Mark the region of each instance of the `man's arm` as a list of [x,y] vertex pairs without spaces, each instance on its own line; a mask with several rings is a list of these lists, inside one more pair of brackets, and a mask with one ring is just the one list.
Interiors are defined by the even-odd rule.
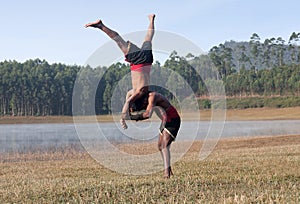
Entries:
[[166,113],[164,109],[158,106],[156,106],[153,110],[161,120],[164,124],[167,120],[167,116]]
[[128,127],[125,121],[126,120],[130,119],[129,112],[129,104],[133,94],[133,89],[131,89],[131,90],[127,92],[126,96],[126,100],[123,106],[122,111],[120,122],[121,125],[124,130],[128,128]]
[[130,101],[131,101],[134,94],[133,95],[133,91],[131,88],[131,90],[127,92],[126,96],[126,100],[123,106],[122,111],[121,119],[128,120],[126,119],[130,119],[129,116],[129,109]]

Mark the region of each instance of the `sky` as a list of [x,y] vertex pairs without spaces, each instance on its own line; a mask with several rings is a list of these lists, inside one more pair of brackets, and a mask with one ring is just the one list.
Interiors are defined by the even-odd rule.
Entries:
[[62,63],[70,65],[84,65],[89,57],[100,47],[111,40],[105,34],[96,29],[90,28],[84,28],[84,24],[100,19],[108,26],[112,28],[122,35],[147,29],[148,23],[147,14],[156,13],[155,30],[170,32],[188,39],[204,51],[208,52],[210,48],[230,40],[239,41],[248,41],[253,33],[257,33],[262,40],[273,37],[282,37],[287,42],[292,32],[300,32],[300,26],[299,22],[300,16],[300,0],[273,1],[267,0],[206,0],[166,1],[152,0],[144,1],[140,0],[120,1],[82,0],[1,0],[0,15],[0,61],[13,60],[23,62],[29,59],[44,59],[50,63]]

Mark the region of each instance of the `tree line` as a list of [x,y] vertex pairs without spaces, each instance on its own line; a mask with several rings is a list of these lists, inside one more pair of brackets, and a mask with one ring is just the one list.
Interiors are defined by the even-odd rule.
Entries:
[[80,68],[79,66],[69,66],[59,63],[50,64],[44,60],[37,59],[35,60],[28,60],[24,63],[20,63],[15,61],[5,61],[0,63],[0,94],[1,98],[0,105],[0,111],[1,115],[35,116],[44,115],[71,115],[72,111],[71,107],[72,101],[72,94],[74,82],[77,74]]
[[[197,97],[208,97],[209,93],[206,85],[213,80],[221,80],[225,87],[226,95],[231,97],[278,96],[300,96],[300,50],[297,44],[300,38],[300,34],[293,33],[287,44],[280,38],[270,38],[261,43],[257,34],[253,34],[249,42],[237,42],[231,41],[212,48],[208,54],[199,56],[188,55],[184,57],[178,55],[175,50],[163,64],[157,61],[153,65],[153,69],[162,70],[170,69],[174,72],[155,72],[151,79],[153,84],[158,84],[162,87],[171,87],[175,91],[185,90],[186,85],[179,80],[179,76],[185,80]],[[74,85],[77,75],[85,76],[79,81],[81,85],[80,98],[89,98],[93,90],[95,94],[95,114],[106,114],[111,113],[111,99],[114,91],[120,81],[130,73],[129,65],[124,63],[115,63],[108,67],[104,66],[93,68],[89,66],[67,65],[59,63],[49,64],[46,60],[30,59],[23,63],[15,61],[6,61],[0,62],[0,115],[34,116],[45,115],[72,115],[72,98]],[[167,90],[158,86],[151,88],[165,95],[171,100],[175,100],[175,96]],[[80,104],[84,107],[89,106],[89,101],[84,102],[88,104]],[[96,90],[92,89],[96,83]],[[88,110],[85,114],[91,114]],[[162,82],[161,78],[166,79]]]
[[275,37],[265,39],[262,43],[262,41],[258,34],[254,33],[250,38],[250,42],[242,42],[228,41],[223,44],[221,44],[210,49],[209,54],[210,58],[223,77],[230,74],[234,72],[238,72],[242,69],[251,69],[255,70],[268,69],[276,67],[280,67],[286,65],[290,65],[292,66],[300,64],[300,48],[298,45],[300,42],[300,33],[293,32],[287,41],[280,37],[275,38]]

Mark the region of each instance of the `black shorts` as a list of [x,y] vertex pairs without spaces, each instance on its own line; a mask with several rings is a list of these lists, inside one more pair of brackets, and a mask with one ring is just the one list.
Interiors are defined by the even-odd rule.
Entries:
[[172,118],[170,122],[166,122],[165,125],[160,127],[160,131],[162,134],[163,130],[165,130],[170,134],[173,139],[174,140],[175,140],[180,127],[181,121],[180,117],[176,117],[178,118]]
[[127,55],[125,55],[126,61],[135,65],[140,64],[149,64],[153,63],[152,44],[150,41],[145,41],[140,49],[139,47],[138,47],[134,44],[128,41],[129,50]]

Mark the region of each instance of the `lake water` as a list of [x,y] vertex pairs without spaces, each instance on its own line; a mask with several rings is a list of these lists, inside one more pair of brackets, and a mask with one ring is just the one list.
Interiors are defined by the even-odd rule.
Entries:
[[[113,123],[102,123],[97,124],[100,132],[98,133],[94,131],[91,124],[80,124],[80,129],[86,131],[84,132],[80,131],[74,124],[4,124],[0,125],[0,153],[17,152],[23,152],[37,150],[57,149],[69,146],[76,146],[82,149],[81,142],[82,139],[97,140],[105,139],[119,143],[124,142],[133,142],[139,140],[148,141],[157,140],[159,122],[153,122],[150,123],[144,122],[129,124],[129,129],[121,131],[120,124],[111,122]],[[183,122],[181,128],[177,137],[177,141],[186,140],[203,139],[209,135],[208,133],[216,127],[220,129],[221,133],[220,138],[237,137],[266,136],[270,136],[294,134],[300,134],[300,120],[278,120],[274,121],[227,121],[214,127],[210,122],[204,121],[193,121]]]

